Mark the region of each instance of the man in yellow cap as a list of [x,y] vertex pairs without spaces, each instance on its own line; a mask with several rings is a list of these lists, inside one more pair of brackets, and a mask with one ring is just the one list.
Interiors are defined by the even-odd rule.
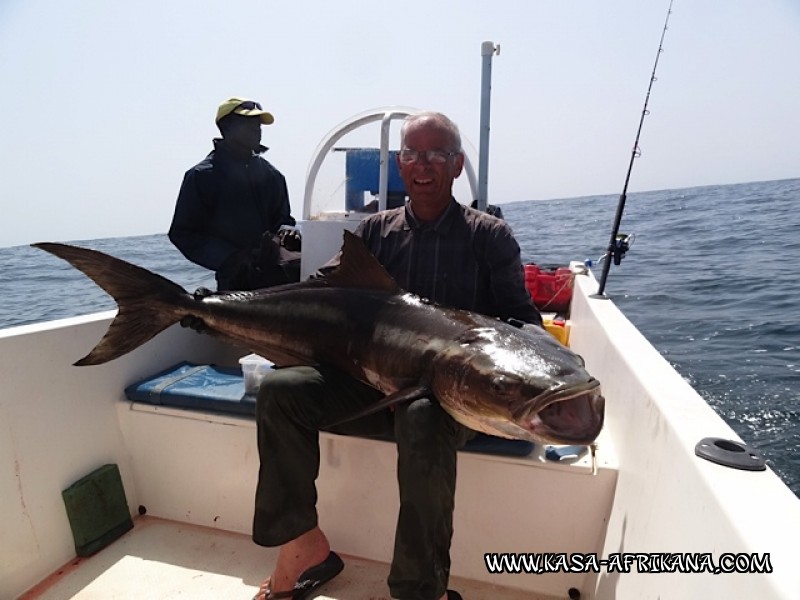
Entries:
[[261,126],[272,124],[275,118],[256,101],[234,97],[224,101],[217,110],[216,123],[223,137],[212,140],[215,148],[206,158],[186,172],[180,190],[169,234],[170,241],[191,261],[215,272],[218,290],[246,290],[295,281],[299,278],[300,237],[291,214],[285,177],[261,155],[268,149],[261,145]]

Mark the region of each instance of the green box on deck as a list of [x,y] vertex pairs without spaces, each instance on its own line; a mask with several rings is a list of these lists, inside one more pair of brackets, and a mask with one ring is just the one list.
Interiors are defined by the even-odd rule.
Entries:
[[83,557],[92,555],[107,546],[133,527],[118,467],[114,464],[106,464],[77,481],[62,492],[66,510],[73,536],[77,555]]

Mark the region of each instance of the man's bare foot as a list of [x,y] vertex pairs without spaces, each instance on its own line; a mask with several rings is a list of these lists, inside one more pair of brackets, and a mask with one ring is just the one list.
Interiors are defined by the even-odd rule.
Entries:
[[318,526],[280,547],[278,559],[273,574],[261,584],[257,598],[261,600],[265,598],[267,590],[274,593],[292,590],[297,582],[300,575],[308,569],[321,563],[327,559],[330,552],[330,545],[327,538]]

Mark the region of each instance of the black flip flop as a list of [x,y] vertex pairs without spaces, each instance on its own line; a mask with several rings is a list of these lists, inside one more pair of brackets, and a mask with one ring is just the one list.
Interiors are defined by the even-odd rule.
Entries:
[[447,592],[447,600],[463,600],[462,596],[457,591],[448,589]]
[[[265,595],[265,600],[277,600],[281,599],[304,600],[308,599],[316,590],[339,574],[344,569],[344,564],[341,559],[335,552],[331,551],[325,561],[303,572],[292,590],[271,593],[268,589]],[[252,599],[257,600],[259,593]]]

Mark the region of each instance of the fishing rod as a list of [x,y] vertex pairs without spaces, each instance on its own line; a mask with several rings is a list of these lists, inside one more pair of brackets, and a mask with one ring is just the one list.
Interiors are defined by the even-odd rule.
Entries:
[[592,298],[606,298],[604,291],[612,260],[616,266],[620,264],[630,246],[630,236],[618,233],[627,197],[627,190],[634,162],[641,154],[639,146],[639,141],[645,117],[649,114],[648,106],[653,84],[657,80],[656,73],[660,56],[663,51],[663,44],[672,10],[673,0],[670,1],[655,60],[640,119],[622,192],[619,199],[610,241],[605,255],[600,284],[597,292]]

